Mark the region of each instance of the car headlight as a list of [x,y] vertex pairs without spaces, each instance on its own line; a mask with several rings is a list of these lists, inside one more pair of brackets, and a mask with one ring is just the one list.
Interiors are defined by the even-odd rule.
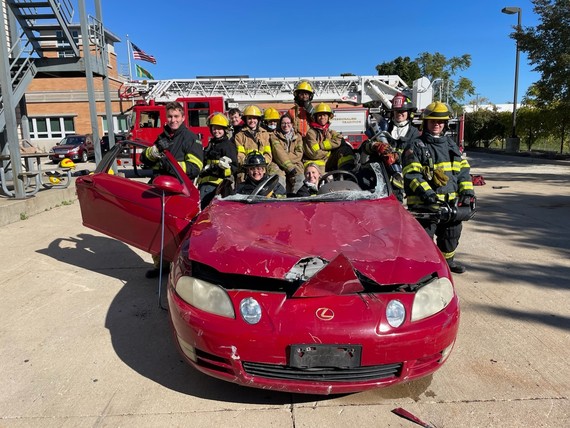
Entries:
[[395,328],[401,326],[405,319],[406,311],[404,305],[398,300],[391,300],[388,304],[386,308],[386,315],[387,321],[389,325]]
[[453,286],[450,280],[444,277],[445,278],[437,278],[430,283],[420,288],[415,295],[412,310],[411,321],[417,321],[430,316],[444,309],[452,300],[454,293]]
[[201,310],[218,315],[230,318],[235,318],[235,314],[231,299],[224,289],[217,285],[189,276],[181,276],[177,282],[175,288],[177,294],[187,303]]
[[80,148],[81,147],[77,146],[69,150],[69,152],[74,153],[78,152]]
[[255,324],[259,322],[262,314],[260,304],[253,298],[249,297],[243,299],[240,304],[240,312],[243,318],[247,323],[251,324]]

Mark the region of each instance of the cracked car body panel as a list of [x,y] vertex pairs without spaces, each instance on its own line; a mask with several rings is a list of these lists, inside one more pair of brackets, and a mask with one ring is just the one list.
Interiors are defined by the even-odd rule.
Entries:
[[222,272],[282,278],[298,260],[305,257],[318,256],[330,261],[341,253],[363,274],[381,283],[412,282],[441,266],[442,256],[433,245],[425,245],[424,231],[396,200],[390,198],[383,200],[310,203],[303,202],[263,203],[252,205],[236,202],[216,201],[203,213],[199,216],[191,232],[190,258],[209,265]]

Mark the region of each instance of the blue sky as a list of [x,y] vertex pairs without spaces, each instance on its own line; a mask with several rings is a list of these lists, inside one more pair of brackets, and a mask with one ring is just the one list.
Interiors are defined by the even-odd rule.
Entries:
[[[335,76],[348,72],[358,75],[376,75],[375,65],[403,56],[414,59],[422,52],[439,52],[448,57],[471,54],[472,66],[459,74],[473,81],[478,95],[496,103],[513,103],[515,60],[515,42],[509,36],[517,22],[517,16],[500,13],[504,6],[522,7],[522,26],[535,26],[539,23],[530,0],[481,1],[439,0],[430,2],[415,0],[402,1],[378,0],[308,2],[293,0],[282,2],[256,1],[221,1],[171,0],[161,2],[146,0],[133,1],[101,0],[103,18],[106,28],[122,39],[116,48],[120,63],[127,63],[126,36],[147,53],[156,57],[158,64],[136,61],[157,79],[186,78],[210,75],[247,75],[255,77]],[[529,86],[540,77],[528,65],[526,54],[521,52],[519,74],[519,102]],[[87,0],[87,11],[94,15],[94,6]]]

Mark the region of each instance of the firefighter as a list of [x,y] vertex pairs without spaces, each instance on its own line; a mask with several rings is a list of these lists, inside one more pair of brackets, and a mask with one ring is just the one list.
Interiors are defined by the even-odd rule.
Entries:
[[223,113],[214,113],[208,119],[208,124],[212,136],[204,152],[204,160],[205,166],[201,173],[198,180],[202,209],[206,207],[215,195],[215,191],[219,185],[224,179],[233,177],[237,173],[238,167],[236,145],[228,138],[229,120]]
[[193,180],[197,177],[203,167],[203,146],[195,134],[185,126],[184,121],[185,116],[182,105],[178,102],[170,102],[166,106],[167,123],[164,128],[164,130],[158,137],[154,144],[142,152],[141,157],[141,161],[147,166],[153,168],[153,178],[161,174],[176,175],[162,158],[162,154],[166,149],[172,154],[188,177]]
[[412,123],[413,114],[416,110],[410,99],[400,92],[392,98],[391,118],[385,131],[382,130],[384,124],[380,124],[377,128],[372,130],[372,138],[368,140],[362,145],[361,150],[370,156],[370,161],[383,162],[390,176],[393,191],[400,202],[403,202],[405,195],[401,159],[404,149],[408,143],[420,137],[419,131]]
[[[245,171],[245,181],[237,185],[236,190],[236,194],[244,194],[248,195],[253,193],[253,192],[263,180],[267,179],[267,168],[268,164],[264,155],[260,152],[256,151],[252,151],[247,156],[242,166]],[[282,198],[286,196],[284,187],[277,181],[271,189],[264,190],[258,194],[262,196],[277,198]]]
[[[141,153],[140,159],[143,164],[153,169],[153,179],[157,176],[162,174],[171,175],[176,177],[176,173],[171,167],[167,160],[163,158],[162,153],[167,150],[172,154],[183,170],[191,180],[194,180],[199,174],[203,167],[203,148],[202,144],[194,133],[185,126],[184,121],[184,110],[182,106],[179,102],[169,102],[165,107],[167,119],[167,123],[164,127],[164,131],[159,136],[153,145],[149,147]],[[146,278],[154,278],[159,276],[160,257],[152,255],[154,267],[146,272]],[[164,271],[169,272],[169,264],[166,262]]]
[[355,167],[355,157],[352,147],[344,139],[341,133],[330,129],[330,121],[334,115],[331,108],[327,103],[321,103],[314,109],[314,115],[315,121],[311,122],[311,126],[304,140],[304,164],[313,163],[318,166],[321,174],[334,170],[353,170]]
[[[272,163],[272,155],[270,141],[270,134],[264,129],[260,125],[263,115],[259,107],[255,105],[247,105],[243,111],[243,117],[246,125],[234,136],[234,140],[237,150],[237,158],[239,166],[243,165],[248,154],[254,151],[261,152],[266,160],[267,164]],[[242,181],[243,177],[239,176],[237,181]]]
[[[453,140],[445,134],[448,122],[451,116],[449,109],[444,103],[437,101],[428,105],[422,114],[422,134],[420,138],[413,141],[405,148],[403,159],[403,171],[408,208],[413,211],[422,211],[427,212],[438,209],[439,203],[445,202],[452,206],[473,206],[474,196],[474,190],[470,175],[470,167],[467,160],[462,158],[459,148]],[[419,220],[426,231],[431,237],[435,236],[437,245],[442,252],[452,272],[460,274],[465,272],[465,267],[454,259],[462,228],[462,221],[452,221],[442,224],[435,216],[425,220]]]
[[309,129],[309,124],[312,119],[312,114],[315,112],[311,103],[314,96],[314,92],[312,86],[306,81],[301,81],[296,86],[293,92],[295,104],[288,112],[294,121],[294,129],[304,137],[305,137]]
[[277,127],[280,117],[279,111],[274,108],[270,107],[265,109],[263,117],[263,125],[264,129],[270,133],[274,133],[276,131]]
[[[279,125],[277,129],[270,139],[274,163],[269,167],[269,174],[278,174],[282,183],[286,188],[288,194],[296,192],[302,184],[303,166],[303,140],[301,134],[294,131],[292,117],[287,113],[280,118]],[[274,165],[277,167],[275,170],[271,167]]]

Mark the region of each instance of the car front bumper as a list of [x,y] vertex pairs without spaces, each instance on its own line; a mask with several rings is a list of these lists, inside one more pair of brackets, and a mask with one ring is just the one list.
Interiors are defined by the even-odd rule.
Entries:
[[[272,319],[266,319],[265,324],[252,326],[245,323],[238,312],[235,319],[224,318],[201,311],[186,304],[170,286],[168,295],[171,321],[176,342],[182,355],[197,370],[217,378],[247,386],[294,393],[327,394],[350,393],[402,383],[427,376],[439,369],[451,351],[457,334],[459,322],[459,307],[457,297],[442,311],[426,319],[412,323],[408,321],[399,329],[387,328],[382,319],[383,308],[395,294],[379,294],[359,308],[364,299],[358,296],[342,301],[338,297],[323,299],[284,299],[283,295],[262,293],[265,300],[262,305],[273,315]],[[291,345],[312,343],[336,345],[341,344],[359,346],[362,350],[362,360],[357,367],[302,368],[291,366]],[[321,307],[331,307],[338,313],[338,323],[315,322],[315,311]],[[414,298],[408,294],[408,304]],[[352,319],[342,316],[353,314]]]

